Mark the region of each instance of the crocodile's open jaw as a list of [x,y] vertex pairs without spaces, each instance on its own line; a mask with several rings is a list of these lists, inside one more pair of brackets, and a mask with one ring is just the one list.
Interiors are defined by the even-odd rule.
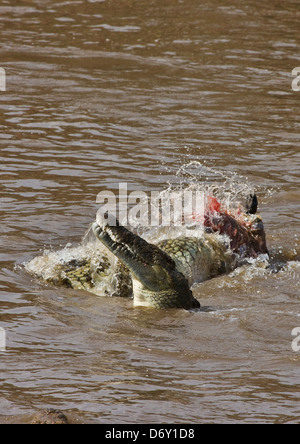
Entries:
[[199,302],[194,299],[187,280],[176,268],[174,260],[166,253],[156,246],[149,243],[117,223],[113,225],[108,225],[107,221],[103,218],[98,217],[92,227],[95,235],[113,254],[127,266],[132,275],[133,281],[134,305],[145,305],[163,308],[184,308],[188,309],[200,306]]

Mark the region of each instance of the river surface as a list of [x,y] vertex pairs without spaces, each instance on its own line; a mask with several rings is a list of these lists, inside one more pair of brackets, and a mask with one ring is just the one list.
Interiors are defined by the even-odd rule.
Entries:
[[[62,409],[73,422],[96,423],[300,423],[300,343],[291,331],[300,325],[299,305],[300,215],[299,192],[300,158],[300,93],[292,89],[292,70],[300,65],[299,38],[300,6],[298,0],[275,1],[179,0],[80,0],[68,1],[26,0],[2,0],[0,8],[0,66],[6,72],[6,91],[0,91],[0,215],[0,326],[6,332],[6,350],[0,353],[0,423],[30,422],[35,412],[44,408]],[[26,272],[23,265],[46,250],[54,251],[79,244],[97,209],[96,196],[102,190],[117,190],[119,182],[127,183],[130,190],[163,190],[173,183],[206,182],[221,187],[230,182],[231,193],[244,185],[257,192],[275,273],[255,263],[232,273],[196,286],[194,293],[206,310],[196,312],[134,308],[131,299],[111,298],[45,284]]]

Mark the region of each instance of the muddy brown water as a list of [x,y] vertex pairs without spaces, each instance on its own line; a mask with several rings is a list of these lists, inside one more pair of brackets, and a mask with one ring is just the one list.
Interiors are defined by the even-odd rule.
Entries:
[[[34,413],[43,408],[61,408],[74,422],[117,423],[213,423],[300,422],[300,352],[292,349],[294,327],[300,327],[299,306],[300,247],[299,242],[300,92],[292,90],[292,69],[299,66],[299,31],[300,7],[298,1],[239,1],[154,0],[82,1],[3,0],[0,7],[1,67],[6,71],[6,91],[0,92],[1,225],[0,276],[0,326],[6,331],[6,351],[0,352],[0,422],[29,422]],[[131,300],[104,297],[43,284],[26,273],[23,265],[46,249],[59,250],[68,244],[77,245],[97,211],[96,196],[101,190],[115,190],[120,181],[128,183],[129,189],[160,190],[184,180],[214,181],[221,186],[225,177],[231,181],[232,187],[246,183],[257,191],[268,237],[269,250],[279,273],[266,272],[256,264],[197,286],[193,292],[207,310],[195,313],[178,310],[163,311],[133,307]]]

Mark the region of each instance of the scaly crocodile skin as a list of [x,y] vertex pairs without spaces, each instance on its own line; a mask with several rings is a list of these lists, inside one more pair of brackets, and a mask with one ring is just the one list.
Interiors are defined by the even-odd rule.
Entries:
[[[256,208],[253,204],[247,214],[240,213],[235,217],[218,209],[206,215],[204,225],[209,232],[204,234],[200,237],[182,237],[162,241],[154,245],[123,227],[117,222],[109,226],[106,219],[99,217],[92,227],[95,236],[118,260],[117,269],[112,266],[112,261],[108,258],[109,252],[98,254],[96,246],[92,248],[92,253],[79,260],[72,260],[68,262],[59,261],[55,269],[55,273],[45,279],[56,284],[63,283],[75,289],[80,289],[102,294],[107,292],[111,295],[126,296],[134,295],[134,304],[163,308],[182,308],[189,309],[201,306],[191,292],[190,287],[194,284],[230,271],[238,264],[237,259],[251,257],[255,257],[259,254],[267,254],[266,238],[262,221],[260,216],[250,213],[255,212]],[[35,269],[47,270],[48,257],[33,259],[31,266]],[[103,283],[108,280],[113,282],[113,291],[108,291]]]

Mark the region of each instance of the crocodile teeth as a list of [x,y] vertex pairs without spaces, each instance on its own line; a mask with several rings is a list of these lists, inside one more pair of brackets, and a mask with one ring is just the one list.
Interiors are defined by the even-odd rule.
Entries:
[[107,222],[105,226],[100,226],[98,223],[102,221],[97,217],[97,221],[92,224],[92,228],[97,238],[103,239],[105,235],[108,235],[110,239],[113,244],[113,248],[116,253],[121,253],[124,255],[131,257],[134,261],[145,264],[146,263],[145,259],[140,257],[137,252],[128,245],[123,243],[117,233],[114,233]]
[[92,228],[94,232],[97,237],[101,235],[103,230],[102,229],[98,224],[99,223],[95,222],[92,224]]

